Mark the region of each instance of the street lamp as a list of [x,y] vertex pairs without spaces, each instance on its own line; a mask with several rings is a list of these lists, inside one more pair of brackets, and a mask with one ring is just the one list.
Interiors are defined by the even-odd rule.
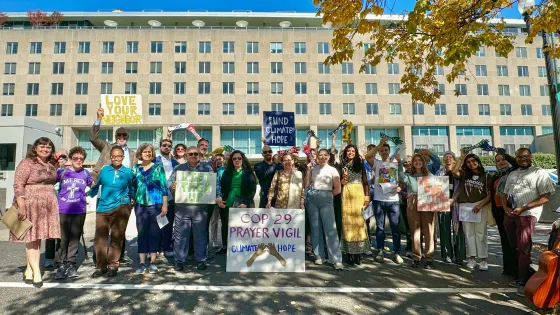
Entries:
[[[557,175],[560,175],[560,110],[557,97],[557,87],[554,83],[554,79],[553,75],[554,71],[552,59],[548,51],[549,45],[547,36],[544,30],[540,32],[543,40],[543,51],[545,62],[546,71],[549,90],[549,94],[552,116],[553,130],[553,134],[555,146],[555,150]],[[527,29],[528,34],[531,26],[529,22],[530,11],[532,10],[535,4],[535,0],[518,0],[518,10],[523,16]],[[560,182],[556,183],[560,185]]]

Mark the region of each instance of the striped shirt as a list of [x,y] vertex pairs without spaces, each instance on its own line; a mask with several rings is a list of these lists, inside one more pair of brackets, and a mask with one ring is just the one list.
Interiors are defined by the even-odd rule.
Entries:
[[[526,169],[518,169],[510,173],[507,179],[503,193],[512,196],[516,207],[522,207],[535,200],[540,196],[546,194],[553,194],[556,188],[554,183],[550,178],[547,171],[536,167],[530,167]],[[521,216],[532,216],[536,217],[538,222],[544,206],[539,206],[526,211],[521,214]]]

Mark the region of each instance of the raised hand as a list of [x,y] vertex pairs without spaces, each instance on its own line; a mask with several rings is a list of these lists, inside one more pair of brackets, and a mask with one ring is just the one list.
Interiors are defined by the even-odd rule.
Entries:
[[96,115],[97,113],[97,120],[100,121],[101,121],[104,116],[104,110],[101,106],[100,108],[98,108]]

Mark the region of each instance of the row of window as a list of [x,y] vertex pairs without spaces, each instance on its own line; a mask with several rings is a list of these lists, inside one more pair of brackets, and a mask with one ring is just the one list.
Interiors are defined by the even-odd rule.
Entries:
[[[515,47],[515,54],[516,58],[528,58],[527,52],[527,48],[525,47]],[[487,53],[486,52],[486,48],[485,46],[481,46],[477,52],[475,54],[476,56],[481,57],[486,57]],[[544,58],[544,53],[543,48],[538,47],[537,49],[536,47],[536,58]],[[495,52],[495,57],[503,57],[505,56],[501,56],[498,52]]]
[[[418,126],[416,127],[412,127],[412,136],[448,136],[448,127],[440,126]],[[492,127],[463,126],[456,126],[456,136],[485,136],[492,137]],[[517,126],[500,126],[500,136],[533,136],[534,132],[533,127]],[[547,134],[546,133],[550,127],[543,127],[543,134]]]
[[[159,61],[150,62],[149,74],[163,74],[163,63]],[[222,74],[236,74],[236,66],[235,62],[222,62]],[[260,73],[260,62],[246,62],[246,74],[256,74]],[[270,74],[280,74],[284,73],[284,62],[270,62]],[[211,74],[211,61],[200,61],[198,64],[198,73],[203,74]],[[41,73],[41,62],[29,62],[27,74],[33,75],[37,75]],[[77,62],[76,71],[77,74],[89,74],[90,70],[90,62]],[[17,64],[14,62],[8,62],[4,64],[4,75],[15,75],[17,72]],[[139,62],[126,62],[125,70],[125,74],[138,74]],[[186,74],[187,61],[174,62],[174,74]],[[307,62],[294,62],[294,74],[307,74]],[[52,69],[52,74],[65,74],[65,62],[53,62]],[[101,62],[101,74],[112,74],[114,70],[114,62]],[[345,75],[348,74],[354,74],[354,67],[352,62],[345,62],[341,64],[341,73]],[[488,74],[487,65],[475,65],[475,75],[479,77],[486,77]],[[497,77],[508,77],[509,73],[508,66],[504,65],[497,65]],[[317,63],[318,74],[331,74],[330,65],[326,65],[321,62]],[[518,77],[529,77],[529,66],[517,66],[517,73]],[[388,74],[400,74],[399,63],[388,63]],[[365,74],[377,74],[376,67],[367,64],[364,71]],[[546,77],[546,66],[538,66],[537,72],[539,77]],[[444,68],[438,65],[434,75],[445,75]]]
[[[490,116],[490,104],[478,104],[478,112],[479,116]],[[500,116],[512,116],[512,108],[511,104],[500,104]],[[462,116],[469,116],[469,104],[457,104],[457,115]],[[521,116],[533,116],[533,106],[530,104],[521,104]],[[434,115],[447,115],[446,104],[434,104]],[[424,115],[424,104],[413,104],[413,115]],[[551,105],[543,104],[541,107],[541,112],[542,116],[551,116]]]

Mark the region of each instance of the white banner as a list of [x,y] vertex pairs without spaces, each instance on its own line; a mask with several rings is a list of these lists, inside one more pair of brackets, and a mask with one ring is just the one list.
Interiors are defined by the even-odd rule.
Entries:
[[101,106],[104,110],[104,116],[102,122],[103,124],[112,125],[137,124],[143,124],[142,95],[116,94],[101,94],[100,101]]
[[226,272],[305,272],[305,235],[304,210],[298,209],[276,209],[230,208],[229,215],[227,266]]
[[449,194],[449,178],[446,176],[427,176],[418,178],[418,200],[417,207],[418,211],[424,211],[441,212],[450,211]]
[[203,204],[215,204],[216,200],[216,173],[207,172],[176,171],[176,187],[174,199],[176,203]]

